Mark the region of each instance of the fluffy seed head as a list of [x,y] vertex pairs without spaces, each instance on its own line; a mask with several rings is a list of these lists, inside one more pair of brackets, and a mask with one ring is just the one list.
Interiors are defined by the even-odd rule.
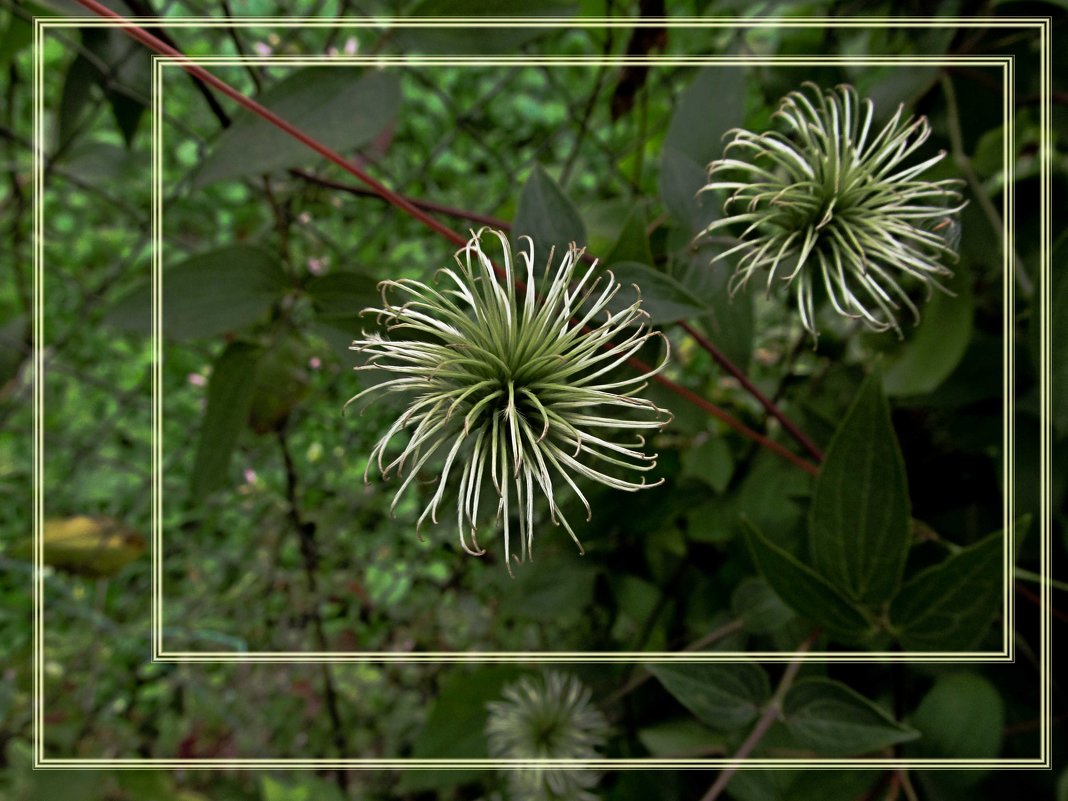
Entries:
[[[608,731],[608,724],[601,712],[592,705],[590,690],[569,674],[550,672],[541,678],[525,677],[504,688],[502,701],[489,703],[486,731],[490,755],[496,758],[519,759],[566,759],[581,760],[598,758]],[[511,796],[518,801],[592,801],[597,798],[590,791],[598,781],[598,772],[579,767],[532,766],[514,767],[508,773]]]
[[[506,235],[482,228],[456,255],[456,267],[441,269],[433,286],[410,278],[382,282],[383,306],[365,311],[378,314],[386,333],[365,333],[351,346],[367,358],[356,370],[382,370],[398,376],[367,388],[348,402],[375,392],[402,393],[408,400],[406,408],[374,446],[368,466],[376,462],[383,477],[404,476],[393,502],[394,507],[423,468],[437,467],[436,486],[418,521],[435,521],[454,470],[459,473],[456,506],[460,545],[467,553],[482,555],[477,536],[482,498],[496,496],[495,526],[503,522],[506,565],[511,563],[511,514],[514,503],[521,542],[519,562],[527,556],[533,544],[535,495],[547,497],[550,518],[579,542],[556,502],[557,490],[566,486],[591,511],[577,481],[582,477],[629,492],[648,487],[643,474],[655,468],[655,455],[646,455],[640,430],[661,428],[671,416],[651,402],[637,397],[649,377],[665,367],[668,355],[649,373],[618,376],[615,372],[657,333],[650,330],[639,299],[628,306],[613,303],[621,287],[609,272],[580,267],[581,252],[573,244],[554,267],[553,256],[536,282],[533,244],[529,237],[517,263]],[[407,432],[407,442],[395,458],[385,456],[392,440]],[[483,248],[483,237],[500,246],[497,266]],[[637,481],[618,477],[623,471],[638,471]],[[620,442],[610,435],[621,430],[631,440]]]
[[947,234],[955,227],[953,217],[962,207],[959,180],[924,181],[919,176],[946,156],[944,151],[917,163],[907,163],[932,133],[926,118],[904,118],[902,106],[881,130],[874,130],[872,101],[860,99],[850,85],[828,92],[808,83],[786,96],[774,116],[784,122],[786,131],[751,132],[735,128],[722,158],[709,164],[709,182],[701,191],[728,190],[723,217],[709,225],[704,234],[744,224],[739,243],[718,255],[714,261],[741,253],[730,287],[732,293],[745,286],[756,272],[766,271],[769,292],[776,276],[793,285],[802,324],[815,338],[814,288],[821,286],[838,314],[862,320],[872,330],[901,333],[899,319],[903,306],[918,322],[919,312],[909,286],[922,286],[929,298],[933,286],[948,292],[939,280],[953,274],[942,262],[958,258]]

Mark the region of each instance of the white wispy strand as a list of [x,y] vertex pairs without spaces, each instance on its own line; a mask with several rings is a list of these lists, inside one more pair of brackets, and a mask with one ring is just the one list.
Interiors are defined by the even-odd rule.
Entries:
[[770,291],[776,277],[793,284],[799,316],[805,329],[817,337],[813,290],[820,283],[837,314],[860,320],[872,330],[901,332],[899,319],[904,308],[918,321],[920,311],[908,291],[908,283],[923,285],[928,299],[933,287],[948,292],[939,280],[953,275],[944,262],[957,260],[957,252],[938,231],[953,227],[953,218],[963,207],[959,180],[924,181],[918,177],[945,157],[945,151],[916,164],[905,163],[931,136],[926,118],[905,118],[902,106],[882,129],[873,134],[874,105],[847,85],[825,92],[807,82],[803,90],[787,95],[774,115],[787,129],[756,134],[742,129],[731,130],[723,158],[709,164],[709,183],[700,191],[727,190],[723,217],[705,228],[706,235],[728,228],[741,230],[738,244],[717,255],[713,262],[740,254],[729,288],[732,294],[745,286],[755,274],[766,271],[766,289]]
[[[490,755],[496,758],[523,759],[566,759],[581,760],[598,758],[608,732],[608,724],[602,713],[592,704],[590,690],[570,674],[550,672],[543,677],[525,677],[505,688],[502,694],[503,700],[489,703],[486,732]],[[562,768],[531,766],[511,769],[509,773],[510,797],[517,801],[595,801],[596,797],[591,791],[600,777],[596,771],[579,767]]]
[[[400,376],[363,389],[349,404],[371,393],[390,392],[411,396],[407,407],[371,450],[367,471],[374,463],[385,479],[395,472],[404,478],[390,508],[396,505],[421,469],[432,464],[439,469],[436,486],[418,521],[436,523],[454,471],[459,471],[456,510],[460,547],[474,556],[485,552],[477,540],[483,494],[493,491],[497,497],[494,527],[503,526],[506,565],[512,563],[511,519],[514,508],[518,524],[521,562],[533,551],[535,495],[547,498],[550,519],[582,547],[555,499],[561,484],[575,494],[591,516],[591,507],[573,477],[580,476],[628,492],[660,484],[621,478],[610,467],[644,474],[656,466],[656,456],[643,453],[644,438],[623,445],[600,436],[600,430],[660,430],[671,414],[636,396],[667,363],[667,351],[659,364],[646,374],[613,380],[612,373],[652,338],[663,336],[650,328],[639,298],[624,308],[612,304],[621,287],[610,272],[580,266],[581,251],[572,244],[554,268],[552,253],[536,288],[533,242],[514,254],[508,238],[500,231],[481,228],[456,255],[456,267],[441,269],[434,286],[411,279],[383,281],[381,306],[363,311],[378,315],[386,334],[364,332],[351,346],[366,358],[355,370],[381,370]],[[485,235],[499,246],[500,278],[482,245]],[[398,455],[386,462],[391,441],[405,431],[409,437]]]

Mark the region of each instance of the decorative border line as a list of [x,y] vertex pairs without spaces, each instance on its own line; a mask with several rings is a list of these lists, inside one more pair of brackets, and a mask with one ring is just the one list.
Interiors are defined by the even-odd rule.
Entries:
[[[34,36],[33,295],[33,385],[34,419],[33,433],[34,637],[34,766],[54,768],[266,768],[431,769],[485,767],[583,767],[609,769],[706,769],[720,767],[838,769],[842,768],[1003,769],[1051,768],[1051,644],[1050,585],[1048,579],[1040,584],[1040,740],[1038,757],[987,760],[957,759],[710,759],[494,760],[322,759],[47,759],[44,752],[44,714],[43,407],[44,356],[43,303],[43,197],[44,183],[43,38],[46,27],[127,27],[155,22],[173,27],[202,27],[220,22],[209,18],[145,18],[118,23],[76,18],[57,21],[34,18]],[[1037,28],[1040,42],[1040,273],[1043,292],[1039,301],[1040,343],[1040,574],[1046,579],[1051,561],[1052,489],[1051,353],[1048,334],[1051,319],[1050,280],[1051,111],[1051,18],[869,18],[861,20],[769,18],[743,21],[683,18],[636,21],[598,18],[528,20],[523,18],[479,19],[360,20],[361,24],[375,24],[398,27],[500,27],[520,24],[532,27],[573,26],[633,27],[694,25],[702,27],[875,27],[878,23],[910,28],[949,25],[960,27],[1012,27]],[[313,28],[352,23],[348,20],[245,18],[233,27],[303,23]],[[158,335],[160,321],[158,249],[153,254],[153,323]],[[153,447],[153,480],[162,478],[157,447]],[[154,412],[158,411],[159,375],[153,374]],[[160,206],[154,193],[153,226],[158,226]],[[1007,237],[1005,248],[1007,267],[1014,267]],[[1007,198],[1002,203],[1006,218],[1015,211]],[[158,175],[160,157],[154,153],[153,170]],[[747,653],[748,661],[772,661]],[[651,662],[650,655],[642,652],[640,662]],[[154,496],[153,511],[158,515],[160,509]],[[153,436],[160,439],[157,418]],[[154,116],[154,136],[159,123]]]

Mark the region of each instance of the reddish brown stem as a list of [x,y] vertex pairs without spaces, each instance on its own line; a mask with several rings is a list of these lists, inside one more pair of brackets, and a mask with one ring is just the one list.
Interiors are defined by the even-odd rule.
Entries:
[[[156,52],[174,58],[186,72],[230,98],[240,105],[288,134],[365,184],[377,195],[395,207],[400,209],[449,241],[461,247],[468,243],[465,237],[435,219],[409,199],[393,191],[347,159],[319,142],[253,99],[248,97],[207,70],[190,60],[181,52],[95,0],[77,0],[80,4],[97,15],[121,23],[124,31],[133,38]],[[685,387],[659,375],[654,377],[658,383],[712,415],[740,434],[785,458],[807,472],[815,475],[819,468],[748,427],[725,411]],[[628,363],[640,369],[649,369],[644,363],[632,358]]]
[[740,383],[746,391],[758,401],[770,415],[780,422],[783,427],[795,440],[801,446],[819,462],[823,462],[824,454],[781,410],[774,401],[770,399],[711,341],[687,322],[683,321],[679,326],[726,371]]
[[[759,402],[767,412],[782,424],[783,428],[800,445],[820,463],[823,459],[823,452],[786,415],[773,400],[766,396],[718,347],[699,331],[685,321],[679,326],[730,375],[740,382],[743,388]],[[511,223],[494,217],[425,200],[408,197],[409,202],[426,210],[504,230],[511,230]],[[311,183],[361,196],[374,195],[370,191],[356,185],[324,178],[303,170],[290,170],[291,173]],[[591,263],[595,258],[585,253],[582,259]]]

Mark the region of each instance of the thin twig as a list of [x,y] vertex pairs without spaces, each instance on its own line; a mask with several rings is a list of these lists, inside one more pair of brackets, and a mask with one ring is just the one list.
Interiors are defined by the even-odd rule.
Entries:
[[[288,516],[298,534],[305,575],[310,597],[309,611],[317,646],[320,651],[328,650],[319,600],[317,574],[319,557],[316,539],[316,523],[304,520],[300,511],[296,468],[284,428],[278,430],[277,436],[284,462],[286,481],[286,495],[288,506]],[[328,662],[322,663],[323,693],[331,726],[332,737],[339,757],[344,758],[349,752],[347,736],[341,719],[338,696]],[[347,790],[348,778],[346,770],[335,770],[336,783],[344,794]]]
[[[742,761],[746,759],[759,744],[768,731],[781,714],[782,704],[786,694],[794,682],[805,659],[796,659],[787,666],[773,696],[766,705],[760,717],[751,732],[735,753],[731,765],[720,772],[715,781],[700,801],[713,801],[721,795],[736,774]],[[796,653],[803,654],[811,648],[819,632],[812,632],[798,648]]]
[[[432,217],[405,197],[393,191],[358,166],[324,145],[255,100],[246,96],[204,68],[189,60],[177,50],[95,0],[77,0],[80,4],[97,15],[124,23],[122,28],[128,35],[157,52],[176,58],[183,69],[281,130],[361,181],[382,198],[459,247],[465,247],[468,239]],[[812,475],[818,473],[817,467],[752,429],[725,411],[685,387],[659,374],[653,380],[712,415],[737,432],[786,459]],[[648,372],[652,369],[640,359],[632,358],[626,362],[636,369]]]

